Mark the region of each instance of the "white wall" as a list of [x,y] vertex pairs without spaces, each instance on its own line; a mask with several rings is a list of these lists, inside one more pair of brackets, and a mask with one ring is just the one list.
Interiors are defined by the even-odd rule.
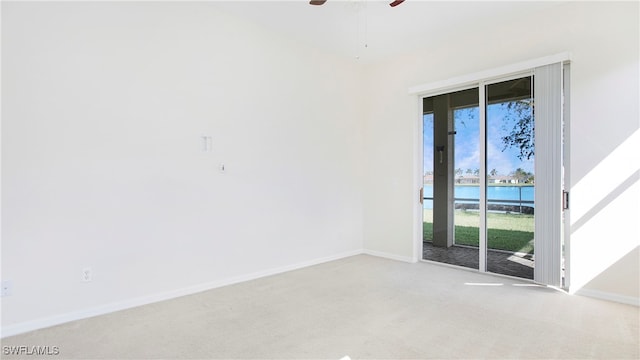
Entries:
[[[362,248],[362,133],[361,74],[353,62],[323,54],[304,44],[298,44],[218,11],[214,3],[2,3],[2,279],[13,282],[13,295],[2,299],[3,336],[28,329],[219,284],[231,280],[360,252]],[[201,152],[201,135],[212,136],[213,152]],[[93,282],[80,282],[83,267],[93,268]],[[217,171],[220,163],[226,164],[226,174]]]
[[414,187],[414,165],[416,161],[414,136],[418,125],[419,104],[414,96],[407,95],[408,88],[567,51],[571,53],[571,171],[570,176],[572,196],[571,234],[571,290],[633,303],[638,301],[640,232],[638,226],[638,176],[639,80],[639,10],[637,2],[571,2],[553,6],[544,13],[524,14],[518,18],[444,36],[440,34],[424,34],[431,37],[441,36],[439,45],[368,68],[367,119],[365,126],[365,140],[367,193],[375,192],[377,196],[365,198],[365,249],[408,259],[414,258],[412,220],[417,191]]

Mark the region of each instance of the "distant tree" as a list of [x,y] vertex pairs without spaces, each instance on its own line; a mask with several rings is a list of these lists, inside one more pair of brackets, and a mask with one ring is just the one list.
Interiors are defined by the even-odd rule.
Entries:
[[471,175],[473,173],[472,168],[471,170],[470,168],[466,170],[466,174]]
[[457,168],[455,171],[455,175],[458,176],[462,175],[463,173],[463,169],[461,168]]
[[481,169],[475,169],[473,173],[474,175],[479,176],[480,170]]
[[535,150],[534,132],[535,128],[533,113],[533,100],[531,98],[527,99],[508,102],[502,105],[507,113],[504,119],[503,131],[504,129],[508,135],[501,137],[504,144],[503,151],[513,146],[519,150],[517,157],[521,160],[529,160],[534,156]]
[[517,179],[519,183],[532,183],[534,178],[532,173],[528,172],[521,168],[517,168],[512,174],[513,177]]
[[495,168],[491,170],[490,173],[491,176],[494,177],[498,174],[498,172]]

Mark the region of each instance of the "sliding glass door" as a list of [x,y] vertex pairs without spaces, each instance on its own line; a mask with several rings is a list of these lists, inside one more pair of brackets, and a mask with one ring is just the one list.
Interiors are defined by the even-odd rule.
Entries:
[[535,187],[535,147],[532,82],[532,76],[485,85],[486,133],[486,190],[487,198],[486,211],[487,243],[487,271],[501,274],[533,279],[534,271],[534,227],[535,205],[534,199]]
[[[561,223],[561,215],[554,202],[561,198],[561,192],[554,188],[556,181],[561,180],[561,174],[542,163],[554,163],[549,159],[562,158],[561,143],[540,133],[540,129],[559,128],[558,119],[550,115],[560,110],[545,104],[541,97],[546,97],[559,84],[543,80],[535,82],[544,91],[534,94],[534,82],[537,70],[517,77],[482,83],[477,87],[423,98],[424,211],[423,224],[423,259],[534,280],[557,285],[560,265],[555,257],[560,255],[561,235],[552,227],[547,226],[551,218],[558,217],[551,222]],[[536,270],[536,247],[543,247],[544,269]],[[553,143],[553,151],[541,150],[542,158],[535,149],[540,136],[544,144]],[[540,198],[545,199],[544,209],[554,214],[538,218]],[[541,126],[534,115],[534,102],[538,111],[544,114]],[[541,197],[538,180],[538,172],[542,173],[542,187],[545,197]],[[545,67],[539,72],[544,75]]]

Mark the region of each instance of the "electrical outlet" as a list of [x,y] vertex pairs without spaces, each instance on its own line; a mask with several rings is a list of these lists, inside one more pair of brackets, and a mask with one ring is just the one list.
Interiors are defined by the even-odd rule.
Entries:
[[9,296],[12,295],[13,287],[12,281],[8,280],[6,280],[1,282],[1,297]]
[[93,277],[92,270],[90,267],[85,267],[87,268],[83,268],[82,273],[82,281],[85,282],[91,282]]

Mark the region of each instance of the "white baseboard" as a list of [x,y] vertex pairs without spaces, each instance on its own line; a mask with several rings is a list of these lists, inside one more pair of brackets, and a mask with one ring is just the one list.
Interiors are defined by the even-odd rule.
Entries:
[[174,290],[131,299],[82,310],[72,312],[24,322],[6,326],[0,331],[0,338],[3,338],[58,325],[69,322],[111,313],[123,310],[193,294],[225,286],[239,283],[286,272],[303,268],[364,253],[361,249],[350,251],[294,264],[234,277]]
[[612,293],[608,292],[604,292],[590,289],[583,289],[585,288],[575,291],[576,295],[584,296],[610,301],[636,306],[640,306],[640,298]]
[[415,263],[416,262],[413,258],[409,257],[401,256],[394,254],[366,249],[361,252],[365,254],[378,257],[390,259],[399,261],[411,263]]

